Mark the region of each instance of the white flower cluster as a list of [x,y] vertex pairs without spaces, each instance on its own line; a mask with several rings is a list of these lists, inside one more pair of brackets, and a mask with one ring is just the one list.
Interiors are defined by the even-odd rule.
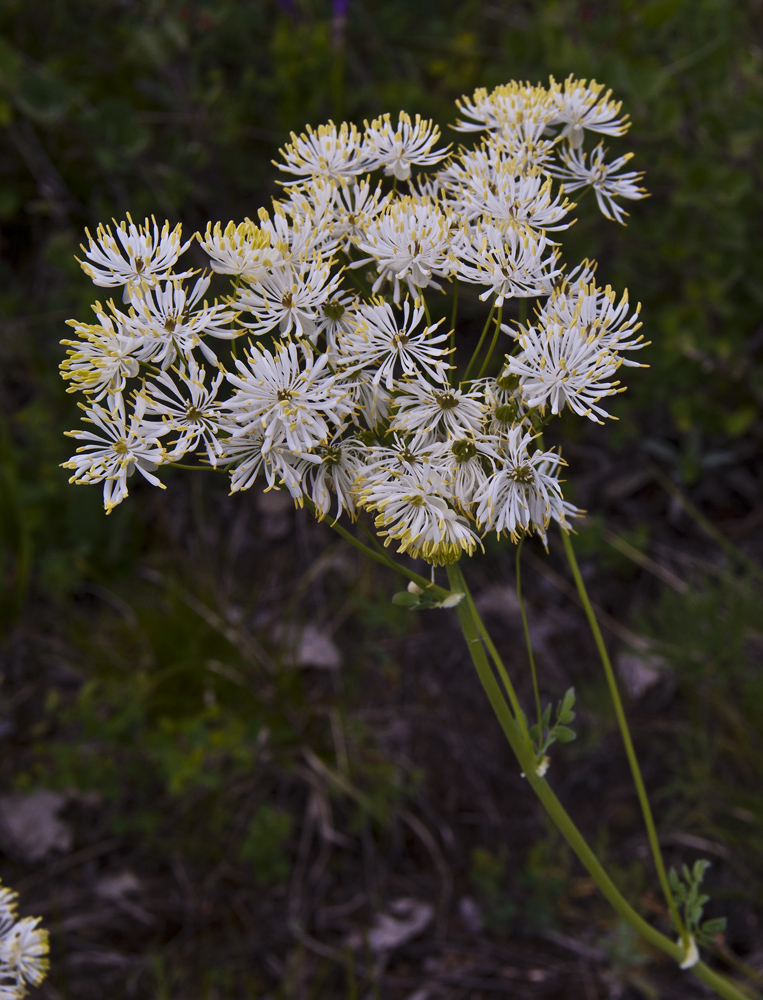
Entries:
[[0,885],[0,1000],[17,1000],[27,994],[27,986],[39,986],[45,978],[48,968],[48,932],[39,926],[40,918],[17,918],[17,892]]
[[[554,235],[571,225],[569,191],[590,184],[605,215],[623,221],[615,197],[643,198],[636,173],[616,175],[627,156],[605,165],[601,144],[585,160],[584,132],[621,135],[628,125],[599,83],[571,79],[544,87],[513,83],[462,99],[460,130],[485,132],[476,148],[438,149],[439,131],[430,121],[385,115],[360,129],[331,123],[295,135],[281,152],[285,195],[254,221],[212,225],[194,237],[208,258],[211,273],[175,269],[191,241],[183,242],[180,227],[127,221],[89,236],[82,266],[98,286],[123,286],[123,303],[95,303],[96,324],[69,321],[76,333],[61,369],[70,391],[83,393],[86,428],[69,433],[82,444],[68,463],[74,483],[102,483],[107,512],[127,496],[127,480],[134,470],[159,487],[158,468],[196,452],[200,463],[229,469],[232,491],[250,488],[260,475],[270,488],[286,488],[299,506],[307,500],[319,517],[370,511],[385,543],[436,565],[474,551],[485,532],[544,535],[552,519],[565,526],[575,509],[563,499],[558,477],[564,460],[539,441],[546,420],[566,407],[593,420],[606,415],[600,400],[622,389],[615,377],[626,351],[640,348],[638,310],[596,283],[588,261],[566,275]],[[431,320],[426,294],[455,284],[472,286],[491,311],[469,365],[457,361],[452,331]],[[533,320],[511,325],[500,322],[507,299],[539,299]],[[230,293],[221,301],[204,299],[213,276],[230,276]],[[492,356],[502,331],[511,348],[503,362]]]

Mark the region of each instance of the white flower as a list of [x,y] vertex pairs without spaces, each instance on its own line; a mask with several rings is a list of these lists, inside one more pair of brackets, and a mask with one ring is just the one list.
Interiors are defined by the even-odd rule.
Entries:
[[406,475],[419,479],[425,478],[434,469],[433,456],[439,452],[440,444],[433,442],[425,442],[420,439],[408,439],[393,432],[391,445],[374,444],[368,447],[365,454],[363,466],[358,475],[358,489],[376,488],[390,479]]
[[[181,243],[182,226],[178,224],[170,233],[169,222],[165,222],[160,234],[155,218],[152,231],[147,218],[143,225],[136,226],[128,214],[128,222],[115,223],[115,233],[107,226],[98,225],[95,240],[86,228],[89,244],[87,250],[83,244],[82,249],[88,261],[80,261],[82,268],[96,285],[108,287],[125,285],[124,301],[128,301],[136,293],[151,287],[168,276],[169,271],[192,241]],[[189,277],[191,271],[175,277]]]
[[485,483],[496,462],[500,462],[500,441],[493,435],[468,435],[470,436],[451,437],[435,446],[432,458],[432,464],[443,476],[444,480],[451,483],[451,497],[459,507],[466,510],[472,505],[475,494]]
[[[458,240],[458,231],[453,231],[454,220],[438,203],[427,201],[421,203],[407,197],[394,202],[368,227],[365,237],[357,241],[358,250],[370,254],[377,264],[379,275],[371,290],[376,294],[385,280],[392,280],[395,304],[400,301],[400,281],[405,281],[414,300],[418,300],[418,291],[429,286],[440,288],[432,276],[447,276],[453,268],[453,246]],[[353,268],[365,262],[365,260],[354,262]]]
[[343,294],[341,291],[323,302],[315,318],[315,330],[310,339],[314,347],[321,334],[325,335],[327,351],[332,365],[341,363],[339,352],[339,346],[355,325],[357,312],[360,302],[359,298],[353,294]]
[[[311,257],[317,253],[328,258],[336,250],[337,242],[331,233],[332,215],[328,209],[317,216],[312,204],[302,191],[298,199],[281,203],[274,200],[272,218],[263,207],[258,212],[262,229],[270,234],[271,243],[282,251],[286,260],[298,260]],[[309,183],[321,186],[320,180]]]
[[187,453],[195,451],[198,446],[203,443],[210,464],[214,466],[223,451],[223,446],[219,439],[222,416],[217,394],[224,377],[224,372],[218,372],[208,388],[205,384],[207,372],[191,358],[187,372],[175,370],[174,377],[168,372],[161,372],[156,379],[156,383],[148,383],[142,391],[146,416],[160,416],[165,428],[178,433],[177,439],[168,448],[167,461],[175,461]]
[[422,439],[431,438],[439,432],[454,437],[469,436],[480,432],[484,406],[479,392],[469,391],[454,388],[433,386],[421,381],[415,381],[405,387],[395,400],[396,412],[390,427],[391,431],[400,431],[413,434]]
[[320,460],[320,464],[311,464],[305,471],[306,489],[315,505],[318,518],[322,519],[329,514],[332,504],[332,493],[336,495],[337,506],[336,519],[345,510],[353,520],[355,516],[355,503],[353,492],[359,472],[363,468],[368,447],[357,437],[342,437],[339,433],[329,442],[316,448],[316,454]]
[[552,198],[552,178],[543,178],[540,174],[520,175],[511,163],[501,163],[494,170],[472,177],[462,188],[458,195],[470,220],[482,215],[499,226],[525,226],[551,231],[567,229],[571,223],[564,221],[571,203],[560,194]]
[[340,275],[331,275],[331,261],[326,261],[318,254],[308,259],[302,258],[296,262],[276,268],[252,286],[239,289],[236,300],[236,307],[254,315],[254,322],[241,322],[256,335],[264,334],[277,327],[282,336],[290,334],[293,330],[297,337],[315,338],[319,320],[318,310],[336,291],[341,279]]
[[[17,987],[23,988],[23,984],[37,986],[41,984],[47,973],[49,962],[47,957],[49,950],[48,931],[39,927],[40,919],[27,917],[20,920],[0,938],[0,974],[10,975],[15,978]],[[23,991],[16,995],[23,996]]]
[[513,81],[504,85],[500,85],[488,94],[487,88],[478,88],[470,99],[465,96],[455,102],[464,115],[473,121],[459,120],[454,128],[461,132],[478,131],[486,129],[504,134],[513,126],[527,119],[536,122],[544,123],[550,120],[556,109],[553,92],[543,87]]
[[436,150],[431,149],[440,137],[440,130],[429,120],[424,120],[417,114],[413,122],[407,113],[400,111],[397,126],[393,126],[388,113],[375,120],[369,125],[366,121],[365,146],[368,152],[371,170],[384,165],[386,175],[401,181],[408,180],[411,175],[411,165],[430,166],[440,161],[447,153],[447,148]]
[[523,422],[529,412],[522,400],[522,395],[518,377],[509,373],[500,376],[496,379],[490,377],[473,382],[472,389],[481,386],[487,407],[486,420],[486,434],[501,439],[506,437],[511,429]]
[[[600,346],[611,351],[638,350],[648,345],[641,336],[633,337],[642,325],[639,318],[640,304],[629,316],[629,301],[627,289],[623,293],[618,304],[612,287],[598,288],[593,280],[593,271],[585,270],[578,277],[573,275],[556,288],[541,310],[540,318],[543,323],[553,322],[566,327],[578,325],[588,337],[594,336]],[[632,367],[643,367],[640,363],[623,358],[620,363]]]
[[528,447],[533,438],[533,434],[518,427],[510,431],[503,447],[503,463],[476,492],[474,500],[477,506],[475,516],[478,524],[486,530],[495,530],[499,536],[505,531],[516,542],[522,534],[535,530],[545,539],[545,531],[552,517],[565,526],[565,514],[568,510],[563,499],[560,486],[554,474],[563,460],[554,452],[529,452]]
[[139,362],[133,355],[140,350],[145,341],[122,326],[116,328],[110,317],[105,314],[100,303],[95,303],[94,310],[99,320],[97,325],[83,324],[73,320],[66,321],[80,336],[80,340],[62,340],[62,344],[70,348],[60,366],[62,379],[72,382],[66,392],[83,391],[97,401],[109,394],[123,391],[127,378],[138,376]]
[[627,153],[608,164],[604,162],[605,150],[600,142],[591,153],[589,163],[586,165],[586,153],[581,149],[572,148],[560,154],[566,168],[558,167],[552,169],[553,175],[564,180],[565,190],[572,191],[589,186],[593,187],[599,208],[606,218],[624,224],[624,217],[628,215],[614,200],[617,196],[632,200],[638,200],[648,196],[645,189],[637,185],[643,177],[643,173],[634,171],[625,172],[617,176],[617,172],[632,158],[633,153]]
[[0,937],[5,935],[17,918],[17,903],[18,895],[15,891],[0,884]]
[[289,184],[299,183],[299,179],[315,176],[336,180],[361,174],[367,170],[367,152],[363,146],[362,138],[355,126],[344,122],[338,127],[331,121],[314,131],[308,124],[307,132],[300,135],[291,132],[291,141],[280,151],[285,163],[274,162],[279,169],[297,176],[298,180],[283,182]]
[[436,565],[442,565],[456,561],[465,553],[471,555],[479,543],[479,539],[464,516],[458,514],[447,502],[449,487],[438,473],[432,472],[422,479],[407,473],[361,490],[357,505],[378,513],[374,523],[388,544],[393,540],[399,542],[398,552],[405,552]]
[[500,140],[505,157],[512,160],[520,173],[528,173],[534,170],[547,173],[558,141],[557,137],[549,137],[548,119],[535,120],[528,118],[504,129],[500,134]]
[[107,514],[128,495],[126,480],[137,469],[150,483],[163,489],[164,485],[152,473],[165,459],[165,451],[157,438],[170,428],[151,427],[148,434],[142,420],[142,404],[136,405],[136,411],[128,424],[122,394],[108,396],[108,410],[96,403],[89,407],[83,406],[86,421],[95,425],[99,431],[79,430],[66,432],[68,436],[88,443],[77,449],[76,454],[62,467],[75,470],[68,482],[79,484],[105,483],[102,496]]
[[237,226],[230,221],[223,231],[219,222],[214,227],[208,222],[204,238],[199,237],[200,244],[210,257],[213,270],[217,273],[235,275],[252,280],[259,280],[274,268],[280,266],[284,261],[282,249],[273,243],[273,232],[258,226],[248,218]]
[[560,136],[569,140],[573,149],[579,149],[583,143],[585,129],[612,136],[623,135],[629,128],[628,116],[619,116],[621,102],[610,101],[611,89],[602,96],[604,86],[593,80],[589,83],[585,80],[578,80],[571,74],[565,81],[563,90],[556,90],[557,109],[551,124],[565,123]]
[[334,188],[335,196],[332,208],[333,218],[330,233],[341,242],[343,250],[348,253],[354,243],[364,237],[369,226],[385,209],[390,202],[392,196],[383,194],[381,187],[371,188],[370,181],[366,178],[359,182],[355,181],[351,183],[344,180]]
[[142,338],[143,343],[138,355],[139,360],[158,364],[164,369],[169,368],[179,356],[184,361],[189,359],[193,350],[198,347],[210,363],[217,364],[216,356],[203,339],[207,335],[220,339],[235,339],[242,331],[228,326],[236,317],[236,313],[222,304],[215,303],[210,306],[205,300],[199,304],[210,283],[210,277],[200,277],[189,291],[181,281],[174,278],[145,292],[140,299],[135,299],[129,316],[116,315],[116,320],[137,337]]
[[[525,227],[520,228],[510,227],[504,229],[489,224],[475,228],[469,240],[460,247],[455,273],[461,280],[487,287],[480,297],[483,301],[494,296],[497,305],[501,306],[506,298],[544,295],[551,291],[553,280],[562,271],[558,266],[558,255],[546,237]],[[551,251],[544,257],[547,247]]]
[[303,343],[301,351],[294,342],[277,346],[275,355],[255,347],[251,348],[246,361],[236,360],[239,375],[229,374],[226,379],[238,390],[226,404],[240,428],[233,436],[260,430],[264,433],[263,451],[267,451],[283,439],[293,453],[302,455],[328,439],[331,434],[331,425],[341,427],[354,408],[348,388],[338,383],[337,377],[326,373],[327,355],[323,354],[316,359],[310,347]]
[[406,377],[412,377],[424,372],[434,382],[447,383],[448,362],[441,359],[448,353],[447,348],[435,346],[448,340],[448,333],[432,336],[440,323],[426,327],[418,333],[413,333],[424,315],[423,307],[415,308],[411,316],[410,302],[403,302],[403,315],[401,324],[392,306],[380,300],[375,300],[371,304],[359,306],[355,327],[344,336],[338,346],[339,354],[346,364],[354,363],[365,369],[375,369],[371,380],[375,386],[382,382],[390,392],[395,386],[396,370]]
[[362,380],[353,384],[352,391],[356,409],[355,423],[359,425],[361,418],[368,430],[374,430],[388,418],[392,402],[392,396],[380,385],[374,385],[371,381]]
[[294,500],[300,505],[303,497],[303,477],[310,463],[307,458],[295,454],[286,446],[284,436],[266,439],[263,431],[256,428],[246,433],[226,439],[223,456],[218,465],[231,465],[231,493],[251,488],[259,474],[263,473],[269,489],[285,486]]
[[610,381],[622,361],[615,353],[600,345],[594,336],[588,336],[578,324],[567,328],[551,322],[538,327],[531,326],[519,332],[518,339],[522,349],[518,355],[508,357],[505,371],[519,376],[523,402],[526,406],[544,408],[548,402],[554,415],[560,413],[566,403],[575,413],[597,422],[597,416],[609,415],[597,404],[601,398],[621,391],[619,381]]
[[639,329],[638,308],[629,318],[627,292],[616,304],[614,291],[608,286],[604,289],[579,281],[573,284],[563,283],[538,314],[538,325],[514,333],[522,349],[517,355],[508,357],[505,372],[519,377],[523,401],[526,406],[543,408],[549,403],[553,414],[560,413],[565,404],[578,414],[597,422],[597,416],[608,416],[597,404],[601,398],[622,391],[618,381],[610,381],[621,364],[639,368],[639,363],[623,359],[617,351],[636,350],[646,346],[641,337],[631,337]]

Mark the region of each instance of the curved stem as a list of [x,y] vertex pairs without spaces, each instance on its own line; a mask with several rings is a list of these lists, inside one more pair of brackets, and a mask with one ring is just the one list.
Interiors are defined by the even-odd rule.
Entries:
[[651,851],[659,879],[672,920],[684,943],[688,946],[688,935],[672,894],[650,805],[633,744],[613,668],[581,574],[568,532],[561,532],[566,555],[602,662],[622,739],[624,744],[646,827]]
[[475,349],[464,374],[463,381],[467,381],[470,373],[480,352],[489,328],[496,307],[494,300],[490,311]]
[[421,301],[424,309],[427,322],[427,325],[430,326],[432,325],[431,317],[428,305],[423,295],[421,295]]
[[[461,590],[466,596],[473,618],[476,623],[480,637],[491,657],[502,682],[514,714],[514,718],[530,751],[534,753],[524,714],[513,686],[500,656],[481,618],[478,613],[471,594],[461,574],[462,585]],[[462,572],[458,568],[458,573]]]
[[540,739],[542,740],[542,711],[537,678],[536,665],[529,632],[529,628],[522,594],[521,579],[521,554],[524,537],[518,542],[516,557],[516,582],[517,594],[523,625],[526,644],[531,670],[534,694],[536,705],[538,727]]
[[497,342],[500,332],[503,306],[499,306],[495,322],[495,329],[491,343],[478,375],[480,379],[485,373],[487,369]]
[[[650,943],[679,962],[685,957],[685,949],[655,929],[634,910],[621,894],[544,778],[536,775],[534,756],[527,746],[496,681],[489,664],[481,636],[485,629],[476,612],[460,567],[455,564],[447,567],[448,576],[452,589],[465,593],[468,597],[456,606],[457,615],[472,659],[483,686],[504,732],[530,784],[558,828],[606,898],[621,917]],[[694,975],[713,989],[726,1000],[749,1000],[749,996],[700,961],[691,970]]]
[[[391,557],[366,545],[358,539],[350,532],[336,521],[329,522],[330,527],[357,549],[375,561],[402,575],[416,584],[431,595],[441,600],[449,596],[449,591],[435,584],[430,580],[401,565]],[[305,497],[305,504],[314,510],[314,505]]]

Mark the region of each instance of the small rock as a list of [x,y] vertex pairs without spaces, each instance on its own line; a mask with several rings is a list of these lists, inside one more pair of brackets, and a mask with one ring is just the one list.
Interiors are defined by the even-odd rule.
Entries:
[[516,591],[513,587],[494,585],[481,592],[475,599],[475,605],[480,615],[494,615],[512,619],[521,618],[520,606]]
[[103,876],[97,882],[95,886],[95,894],[103,899],[113,901],[122,901],[126,896],[139,893],[141,889],[141,882],[134,873],[128,870]]
[[458,907],[458,912],[459,918],[465,930],[471,933],[478,934],[484,932],[484,919],[480,908],[477,902],[471,897],[463,897],[459,900]]
[[372,928],[364,935],[357,932],[350,936],[347,943],[354,948],[363,947],[365,940],[372,953],[386,952],[405,944],[423,932],[434,919],[434,907],[425,902],[410,898],[402,898],[390,903],[387,912],[380,913],[375,916]]
[[659,681],[665,666],[664,659],[655,655],[624,652],[617,657],[616,664],[618,674],[631,698],[638,699]]
[[73,832],[69,824],[58,818],[58,812],[67,802],[69,797],[63,793],[46,790],[39,790],[29,794],[13,794],[0,797],[0,831],[10,851],[27,863],[37,863],[42,861],[53,851],[67,852],[71,850],[73,841]]

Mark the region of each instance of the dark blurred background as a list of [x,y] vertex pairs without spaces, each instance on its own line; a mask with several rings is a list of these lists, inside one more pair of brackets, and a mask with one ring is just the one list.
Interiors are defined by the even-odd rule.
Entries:
[[[594,77],[613,90],[633,120],[630,134],[609,144],[616,155],[633,149],[651,198],[633,204],[627,229],[598,217],[589,194],[564,242],[566,260],[598,259],[598,279],[642,302],[649,369],[631,371],[608,427],[559,424],[569,469],[569,497],[591,511],[576,542],[629,696],[629,712],[671,864],[710,859],[708,916],[728,915],[728,929],[710,952],[727,971],[762,987],[763,759],[760,586],[763,518],[763,182],[763,3],[725,0],[471,2],[243,0],[4,0],[0,5],[0,739],[0,875],[21,891],[23,912],[43,915],[53,939],[53,970],[41,994],[54,1000],[386,997],[684,997],[705,995],[625,933],[529,799],[464,654],[451,612],[410,613],[389,604],[398,581],[365,564],[279,493],[228,496],[223,477],[171,472],[166,493],[136,484],[129,501],[105,518],[98,488],[69,487],[64,469],[78,410],[57,374],[68,317],[87,318],[95,291],[74,258],[87,225],[149,215],[194,229],[254,214],[277,190],[272,160],[290,132],[331,118],[357,121],[400,108],[437,119],[447,136],[457,96],[514,79]],[[554,785],[643,913],[666,926],[626,768],[589,638],[553,539],[548,554],[529,546],[526,586],[545,699],[578,689],[580,738],[553,758]],[[470,564],[470,579],[524,697],[530,697],[508,541]],[[384,913],[393,937],[373,936]]]

